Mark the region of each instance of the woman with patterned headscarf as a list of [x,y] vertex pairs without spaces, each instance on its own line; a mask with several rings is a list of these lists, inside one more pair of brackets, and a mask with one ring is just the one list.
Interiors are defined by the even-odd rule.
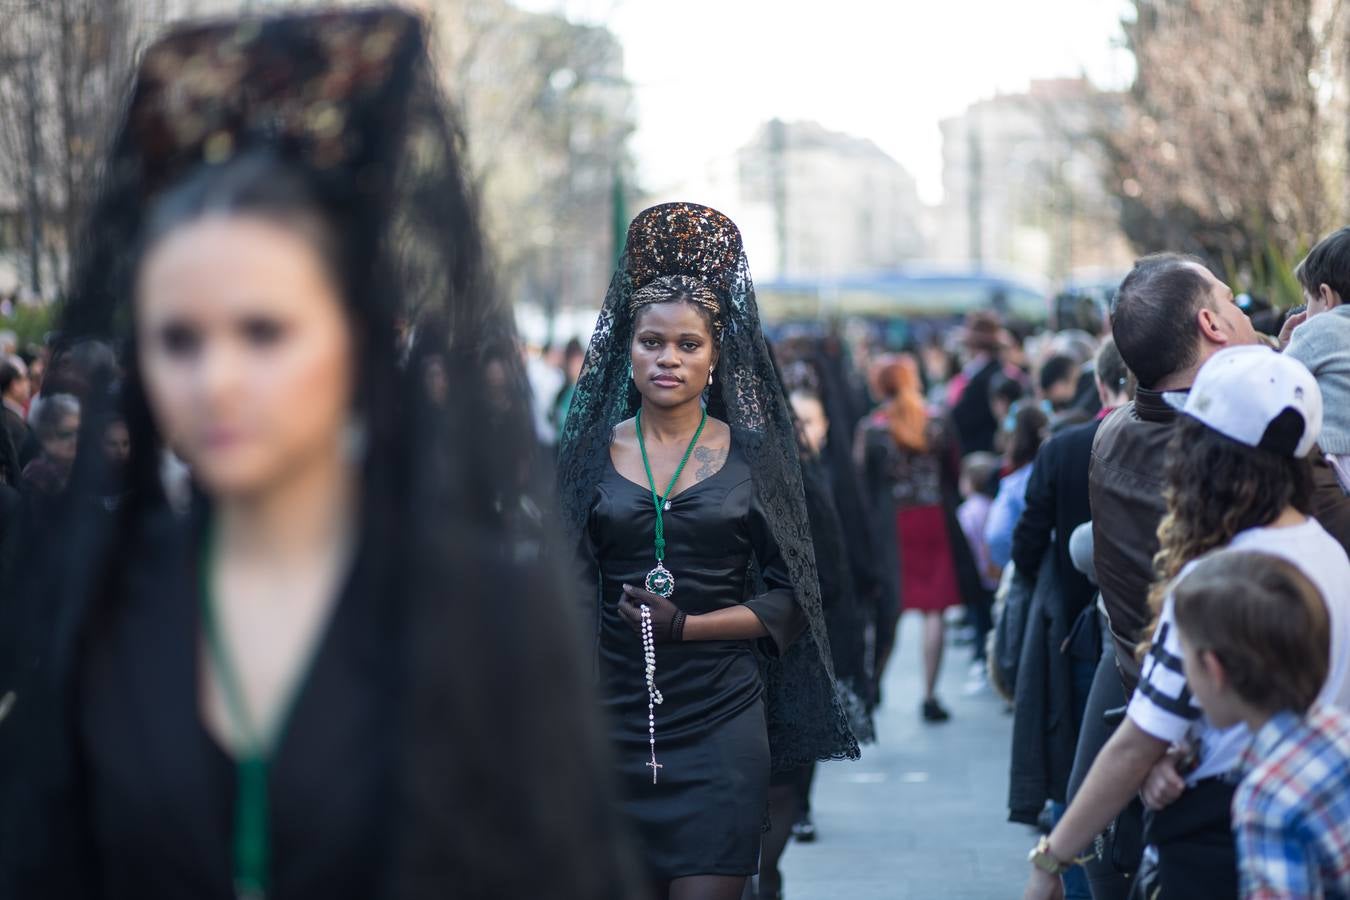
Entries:
[[894,646],[900,615],[904,610],[917,610],[924,615],[923,660],[925,690],[921,713],[926,722],[940,722],[950,718],[935,693],[944,647],[943,611],[963,602],[958,561],[962,550],[966,559],[970,555],[952,513],[958,481],[956,448],[941,420],[928,415],[916,361],[908,355],[879,358],[873,370],[874,389],[883,402],[860,426],[854,449],[871,503],[876,533],[886,536],[881,543],[893,561],[890,569],[897,596],[887,620],[879,623],[877,671],[879,677]]
[[626,810],[634,824],[659,896],[682,900],[740,900],[747,877],[755,873],[772,769],[787,772],[817,758],[856,757],[858,748],[836,693],[821,607],[793,421],[763,338],[739,232],[729,218],[704,206],[669,204],[644,211],[630,225],[625,252],[604,304],[563,433],[559,482],[564,513],[584,560],[601,698],[609,717]]

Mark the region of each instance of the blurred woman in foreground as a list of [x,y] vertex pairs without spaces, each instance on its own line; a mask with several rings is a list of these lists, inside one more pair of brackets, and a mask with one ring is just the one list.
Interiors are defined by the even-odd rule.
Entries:
[[[513,364],[507,311],[491,302],[476,215],[460,167],[461,141],[434,86],[420,22],[402,11],[375,9],[184,27],[146,52],[76,272],[62,338],[125,338],[126,499],[112,517],[71,515],[61,524],[64,549],[26,590],[58,606],[56,635],[38,634],[17,707],[29,754],[7,847],[8,897],[630,897],[636,894],[608,804],[607,775],[568,617],[549,567],[509,530],[528,433],[522,406],[490,408],[483,372]],[[157,472],[166,445],[191,466],[196,492],[186,518],[169,510]],[[404,313],[435,317],[449,329],[445,344],[415,347],[402,368],[395,324]],[[101,452],[81,455],[71,491],[108,490]],[[434,364],[454,388],[441,404],[427,389]],[[502,359],[482,359],[480,346],[505,348]],[[107,410],[87,410],[86,422],[105,421]]]

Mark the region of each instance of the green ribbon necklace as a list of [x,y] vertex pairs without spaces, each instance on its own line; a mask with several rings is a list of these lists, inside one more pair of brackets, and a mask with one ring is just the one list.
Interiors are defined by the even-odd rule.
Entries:
[[642,427],[642,413],[640,408],[636,417],[636,427],[639,445],[645,470],[655,509],[655,536],[654,543],[657,566],[647,574],[645,581],[646,589],[657,596],[668,598],[674,594],[675,581],[673,576],[663,565],[666,542],[664,536],[663,513],[670,508],[670,497],[701,435],[707,420],[706,409],[702,410],[701,420],[663,496],[658,494],[645,446]]
[[[665,600],[674,594],[675,578],[664,566],[665,546],[663,515],[669,508],[671,495],[700,437],[707,420],[707,413],[704,409],[698,426],[663,496],[658,494],[646,449],[642,426],[642,414],[640,408],[635,419],[639,445],[655,510],[655,554],[658,565],[646,575],[645,588]],[[650,607],[645,602],[639,605],[641,635],[646,686],[648,694],[648,727],[650,760],[644,764],[652,769],[652,783],[657,784],[659,770],[664,766],[657,761],[655,746],[655,707],[665,702],[656,685],[656,647]]]
[[271,741],[265,740],[249,712],[240,680],[214,615],[211,585],[213,540],[209,528],[203,546],[200,570],[200,588],[202,623],[211,662],[224,694],[232,726],[245,744],[243,753],[236,752],[236,796],[232,854],[235,891],[239,900],[264,900],[268,892],[270,869],[270,845],[268,780],[272,752],[276,747],[317,653],[317,642],[305,667],[296,679],[280,715],[275,723]]

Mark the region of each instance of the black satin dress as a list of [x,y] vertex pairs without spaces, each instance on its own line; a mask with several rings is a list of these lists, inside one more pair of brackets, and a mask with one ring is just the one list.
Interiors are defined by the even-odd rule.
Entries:
[[[755,611],[770,635],[759,641],[704,641],[657,645],[655,681],[665,700],[655,710],[658,781],[653,785],[648,738],[648,704],[641,639],[617,612],[623,584],[639,586],[656,563],[653,545],[655,518],[651,490],[624,478],[611,463],[596,490],[587,529],[599,608],[598,658],[601,699],[608,716],[623,790],[625,810],[643,842],[648,869],[658,881],[693,875],[750,875],[756,872],[771,769],[761,679],[755,649],[775,655],[800,633],[805,623],[763,511],[754,499],[750,467],[734,443],[722,470],[674,496],[664,518],[667,547],[665,563],[677,582],[672,601],[691,616],[743,604]],[[753,578],[752,560],[757,564],[760,580]]]

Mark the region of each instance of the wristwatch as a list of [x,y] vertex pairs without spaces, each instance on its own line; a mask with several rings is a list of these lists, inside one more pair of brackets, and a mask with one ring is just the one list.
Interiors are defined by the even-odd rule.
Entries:
[[1030,852],[1028,856],[1029,862],[1035,867],[1051,875],[1060,876],[1071,868],[1073,863],[1066,863],[1058,859],[1050,852],[1049,836],[1042,836]]

